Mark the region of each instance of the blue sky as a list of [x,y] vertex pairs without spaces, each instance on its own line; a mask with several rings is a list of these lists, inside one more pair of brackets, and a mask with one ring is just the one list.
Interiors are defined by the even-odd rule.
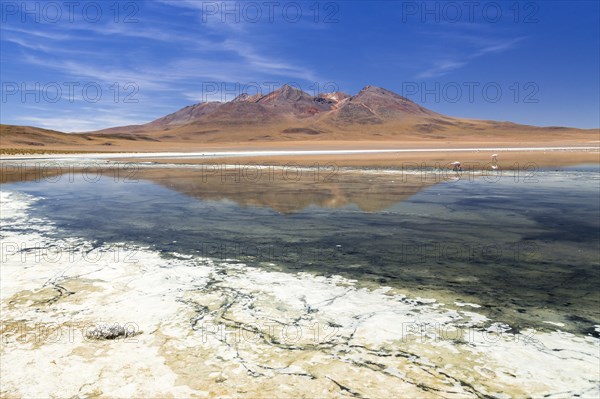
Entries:
[[600,10],[598,1],[456,1],[423,2],[401,1],[253,1],[231,2],[191,0],[119,1],[82,1],[71,3],[60,1],[1,1],[1,39],[2,123],[37,126],[66,131],[83,131],[127,124],[144,123],[194,103],[207,100],[228,101],[243,91],[265,93],[286,83],[295,85],[310,93],[338,90],[354,94],[367,84],[385,87],[436,111],[453,116],[510,121],[546,126],[600,127],[600,87]]

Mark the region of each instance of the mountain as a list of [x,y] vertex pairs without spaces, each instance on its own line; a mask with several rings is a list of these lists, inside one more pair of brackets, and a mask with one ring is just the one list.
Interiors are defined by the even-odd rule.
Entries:
[[[392,123],[402,123],[417,126],[437,120],[443,124],[451,124],[449,118],[422,107],[408,99],[390,91],[376,86],[367,86],[354,96],[341,92],[323,93],[313,96],[295,87],[286,85],[266,95],[249,95],[244,93],[227,103],[209,102],[192,105],[143,125],[136,125],[113,128],[93,132],[89,134],[104,136],[129,136],[133,134],[164,139],[183,138],[189,140],[195,138],[211,141],[227,141],[231,139],[230,129],[242,129],[248,132],[248,137],[242,138],[239,131],[234,134],[241,140],[272,140],[281,135],[293,139],[306,136],[325,136],[335,140],[340,131],[371,126],[381,126]],[[256,129],[266,134],[255,136]]]
[[350,124],[359,124],[364,125],[385,123],[386,121],[399,120],[416,117],[427,117],[442,116],[420,106],[406,98],[385,89],[373,86],[366,86],[356,95],[345,99],[327,118],[333,123]]
[[263,124],[267,122],[281,122],[296,119],[310,118],[323,112],[331,111],[336,101],[320,97],[313,97],[303,91],[288,85],[284,86],[266,95],[250,95],[243,93],[228,103],[199,103],[190,107],[202,109],[203,112],[195,112],[192,119],[184,117],[191,113],[187,111],[187,107],[168,116],[152,122],[163,126],[167,122],[172,126],[177,120],[179,125],[192,122],[209,124],[213,123],[233,125],[240,124]]
[[1,148],[14,148],[42,146],[75,149],[92,146],[96,149],[115,150],[120,146],[131,148],[187,148],[191,146],[266,143],[322,141],[341,142],[374,141],[417,143],[424,141],[450,143],[464,141],[487,143],[497,143],[565,141],[571,143],[595,139],[598,129],[586,130],[556,127],[543,128],[512,123],[457,118],[439,114],[389,90],[374,86],[366,86],[354,96],[342,92],[322,93],[313,96],[295,87],[285,85],[271,93],[251,95],[244,93],[229,102],[204,102],[185,107],[175,112],[145,124],[124,126],[77,134],[67,134],[28,127],[4,126],[1,131]]

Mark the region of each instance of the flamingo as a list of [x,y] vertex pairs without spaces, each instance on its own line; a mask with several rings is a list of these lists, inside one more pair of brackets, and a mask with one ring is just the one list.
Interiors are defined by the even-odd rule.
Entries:
[[493,164],[491,167],[493,170],[497,170],[498,169],[497,160],[498,154],[493,154],[491,157]]
[[459,171],[463,170],[461,168],[461,163],[458,161],[456,161],[450,164],[453,166],[453,170],[455,171]]

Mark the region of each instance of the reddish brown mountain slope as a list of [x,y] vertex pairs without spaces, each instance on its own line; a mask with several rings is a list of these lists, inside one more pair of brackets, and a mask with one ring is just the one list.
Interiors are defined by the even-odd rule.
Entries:
[[291,86],[286,85],[266,95],[241,95],[228,103],[212,102],[191,105],[146,124],[117,127],[93,132],[66,135],[62,133],[22,127],[6,127],[2,129],[0,146],[4,148],[45,146],[81,148],[87,146],[114,146],[106,150],[114,150],[121,145],[130,148],[185,148],[234,144],[241,146],[253,143],[317,142],[384,142],[405,144],[409,143],[436,142],[446,145],[453,145],[461,142],[482,143],[548,143],[552,142],[591,143],[597,140],[598,129],[587,130],[564,128],[542,128],[511,123],[454,118],[434,112],[388,90],[374,86],[367,86],[354,96],[339,92],[321,94],[313,96]]

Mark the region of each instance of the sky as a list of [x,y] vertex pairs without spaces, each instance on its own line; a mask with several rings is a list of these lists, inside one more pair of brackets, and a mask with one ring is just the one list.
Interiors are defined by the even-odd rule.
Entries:
[[175,0],[131,1],[1,1],[0,64],[2,91],[0,123],[43,127],[68,132],[93,130],[122,125],[146,123],[194,103],[205,101],[229,101],[243,92],[265,94],[287,83],[310,93],[340,91],[355,94],[366,85],[382,86],[435,111],[452,116],[505,121],[544,126],[600,128],[600,1],[317,1],[227,1]]

